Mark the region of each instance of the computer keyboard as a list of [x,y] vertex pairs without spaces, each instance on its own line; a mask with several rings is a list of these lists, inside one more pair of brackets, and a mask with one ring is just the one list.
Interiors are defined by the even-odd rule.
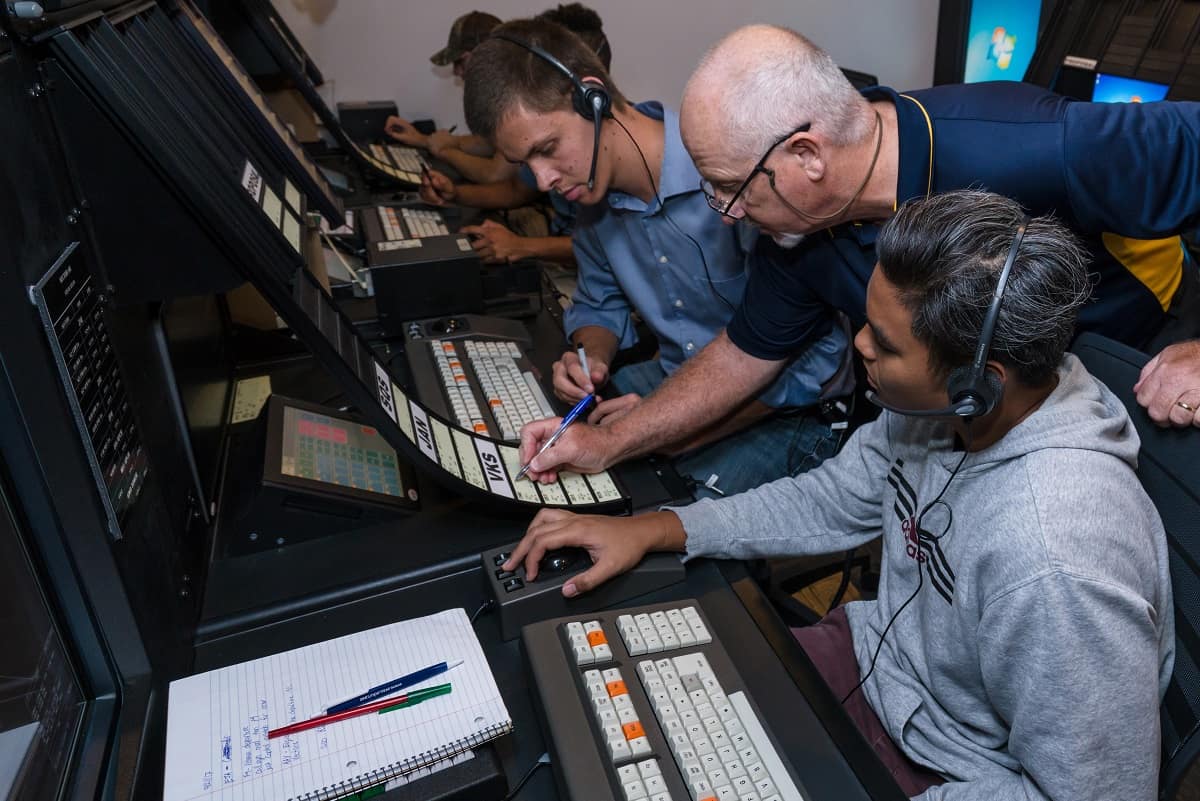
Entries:
[[[460,426],[507,441],[518,441],[521,427],[526,423],[555,415],[554,411],[531,370],[522,366],[524,358],[516,342],[506,341],[465,339],[452,341],[434,339],[427,342],[450,410]],[[492,426],[485,418],[480,406],[487,409]]]
[[392,160],[399,169],[418,174],[427,166],[420,155],[420,151],[416,148],[396,145],[388,145],[387,149],[392,158]]
[[694,600],[608,611],[535,623],[522,629],[522,637],[532,673],[530,685],[538,694],[561,781],[567,785],[565,797],[579,801],[801,801],[805,800],[723,646]]
[[387,241],[399,241],[431,236],[444,236],[450,234],[445,219],[440,212],[430,209],[415,209],[404,207],[398,209],[390,206],[380,206],[376,209],[383,233]]

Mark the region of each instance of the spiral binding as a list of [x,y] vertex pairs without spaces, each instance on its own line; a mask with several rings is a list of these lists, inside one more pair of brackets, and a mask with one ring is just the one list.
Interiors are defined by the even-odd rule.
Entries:
[[509,720],[494,724],[468,737],[435,749],[422,752],[408,759],[387,765],[341,782],[289,798],[288,801],[331,801],[371,787],[460,754],[511,731],[513,723]]

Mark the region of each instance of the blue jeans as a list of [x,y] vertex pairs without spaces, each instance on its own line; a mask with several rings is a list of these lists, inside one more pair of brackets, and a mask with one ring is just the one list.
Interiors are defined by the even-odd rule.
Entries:
[[[691,477],[695,483],[693,493],[697,499],[732,495],[788,475],[797,475],[815,467],[835,452],[839,438],[819,416],[796,411],[778,414],[761,420],[742,430],[674,458],[675,469],[682,475]],[[658,361],[651,360],[622,367],[612,378],[611,386],[621,393],[634,392],[644,397],[654,391],[667,376]],[[703,485],[715,473],[717,493]]]

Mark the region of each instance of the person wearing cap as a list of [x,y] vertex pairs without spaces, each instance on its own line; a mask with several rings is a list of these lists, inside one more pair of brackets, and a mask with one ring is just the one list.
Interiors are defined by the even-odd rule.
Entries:
[[[456,135],[447,130],[439,130],[427,135],[420,132],[407,120],[397,116],[390,116],[385,123],[385,131],[390,137],[403,144],[427,150],[431,155],[449,164],[465,178],[477,184],[506,180],[514,169],[501,159],[496,159],[489,143],[475,135]],[[431,56],[430,61],[437,66],[451,66],[455,77],[462,79],[473,49],[491,33],[501,22],[500,18],[485,12],[473,11],[456,19],[452,25],[446,46]]]
[[[561,195],[552,192],[548,194],[553,213],[544,217],[545,232],[538,226],[516,226],[517,232],[491,219],[478,226],[463,227],[463,232],[472,235],[472,246],[486,263],[509,263],[523,259],[535,259],[573,267],[575,263],[571,238],[578,209],[576,204],[567,202]],[[438,170],[431,170],[422,178],[421,197],[427,204],[439,206],[454,203],[480,209],[513,209],[528,205],[544,194],[537,190],[536,179],[527,167],[522,167],[501,181],[473,184],[457,184]],[[577,35],[598,57],[606,70],[610,69],[612,52],[599,13],[577,2],[555,6],[538,14],[535,19],[555,23]]]

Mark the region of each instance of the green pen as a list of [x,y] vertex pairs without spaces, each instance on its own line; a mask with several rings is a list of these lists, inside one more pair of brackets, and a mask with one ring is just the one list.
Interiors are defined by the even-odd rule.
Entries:
[[398,698],[396,703],[380,710],[378,714],[382,714],[399,709],[413,706],[427,699],[452,693],[452,686],[449,682],[428,688],[414,691]]

